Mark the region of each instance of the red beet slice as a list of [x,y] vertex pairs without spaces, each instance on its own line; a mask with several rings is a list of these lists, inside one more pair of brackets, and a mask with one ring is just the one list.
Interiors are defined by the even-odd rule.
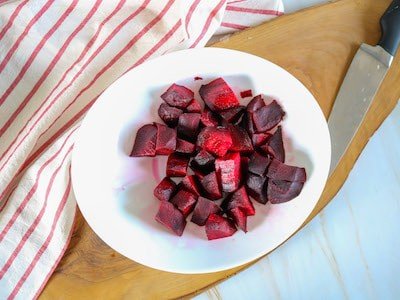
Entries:
[[241,158],[239,153],[235,152],[236,153],[231,153],[227,154],[224,158],[218,158],[215,162],[215,166],[216,170],[220,177],[220,181],[222,186],[222,190],[225,192],[232,192],[238,189],[240,183],[241,177]]
[[252,113],[264,106],[265,106],[265,103],[263,99],[262,95],[257,95],[251,100],[247,106],[247,111],[251,113]]
[[169,177],[182,177],[186,176],[187,172],[188,162],[189,164],[189,158],[182,155],[175,153],[173,153],[168,156],[166,174]]
[[222,198],[222,187],[216,172],[213,172],[203,177],[200,181],[203,188],[205,192],[205,196],[210,199],[215,200]]
[[175,208],[173,204],[167,201],[162,201],[158,212],[156,216],[155,215],[155,220],[157,221],[174,232],[176,235],[181,236],[183,233],[186,223],[185,217],[183,215],[179,210]]
[[177,134],[175,129],[170,128],[165,125],[157,123],[155,123],[155,124],[157,128],[156,151],[157,156],[158,155],[168,155],[174,152],[176,148],[177,138]]
[[244,107],[242,106],[238,106],[240,107],[236,107],[225,110],[220,112],[221,117],[227,122],[230,123],[234,123],[240,119],[244,111]]
[[248,196],[245,186],[243,186],[225,200],[223,204],[224,208],[225,209],[229,211],[235,208],[239,208],[242,209],[246,216],[250,216],[255,215],[255,210],[253,205],[251,201]]
[[245,213],[239,208],[237,207],[238,208],[234,208],[228,211],[228,213],[227,213],[230,218],[232,218],[235,223],[242,231],[247,232],[247,217]]
[[175,196],[174,195],[170,201],[173,204],[181,211],[185,218],[192,212],[197,201],[198,196],[197,196],[190,192],[184,189],[180,189]]
[[269,133],[256,133],[252,135],[252,142],[255,147],[261,146],[264,145],[271,136]]
[[196,147],[196,145],[185,140],[177,138],[176,148],[176,152],[186,154],[191,154],[195,151]]
[[198,184],[197,177],[194,175],[187,175],[189,176],[185,176],[181,182],[181,185],[187,190],[198,196],[200,195],[200,191],[198,187],[199,182]]
[[281,106],[274,100],[273,102],[266,106],[262,107],[253,113],[253,121],[255,126],[257,130],[257,132],[265,132],[271,129],[277,125],[282,119],[285,114],[285,112],[283,111]]
[[256,134],[256,130],[254,126],[252,115],[252,113],[248,112],[247,111],[244,115],[240,124],[241,127],[246,129],[249,135],[252,136],[255,132]]
[[261,149],[265,152],[270,154],[275,158],[280,161],[283,162],[285,161],[285,153],[282,136],[282,131],[281,126],[278,126],[278,128],[265,145],[261,146]]
[[169,201],[171,197],[174,193],[176,189],[176,184],[170,178],[166,177],[157,185],[157,186],[154,190],[154,196],[161,201]]
[[248,194],[255,200],[262,204],[266,204],[268,200],[267,195],[266,187],[267,183],[267,178],[258,176],[254,174],[250,173],[248,175],[247,182],[246,182]]
[[199,91],[200,96],[211,110],[219,112],[220,111],[239,106],[240,104],[237,98],[229,86],[223,78],[218,78],[213,81],[205,85],[202,85]]
[[195,207],[193,213],[191,220],[194,223],[200,226],[204,226],[208,218],[211,214],[218,214],[222,213],[220,208],[215,202],[200,196]]
[[271,161],[271,160],[268,156],[264,156],[256,152],[255,152],[250,158],[248,170],[252,173],[261,176],[265,176],[268,167]]
[[161,97],[165,102],[171,106],[181,108],[186,108],[192,100],[194,96],[194,93],[189,89],[183,86],[175,84],[174,84],[169,87],[167,91],[162,94]]
[[230,132],[232,140],[232,145],[230,149],[230,151],[245,153],[250,153],[254,150],[253,149],[252,143],[248,134],[244,129],[238,126],[233,125],[229,125],[228,128]]
[[177,125],[180,116],[183,112],[182,110],[174,107],[172,107],[165,103],[163,103],[159,106],[158,113],[160,117],[168,126],[173,127]]
[[212,240],[217,239],[228,237],[233,235],[237,230],[233,224],[228,219],[223,217],[216,214],[211,214],[208,218],[206,224],[205,223],[205,228],[208,240]]
[[214,167],[215,157],[206,151],[205,150],[201,150],[193,159],[191,163],[192,168],[208,173],[214,170]]
[[190,140],[196,140],[197,135],[198,133],[200,121],[200,114],[196,113],[184,113],[179,117],[178,126],[177,131],[178,129],[178,135],[182,137],[186,138]]
[[243,90],[245,91],[241,91],[240,94],[241,98],[252,97],[253,93],[252,95],[252,90]]
[[148,124],[141,127],[137,132],[133,148],[130,156],[135,157],[154,157],[156,153],[156,149],[157,129],[155,125]]
[[186,108],[187,113],[188,112],[199,113],[201,112],[201,106],[199,102],[195,99],[193,99]]
[[273,159],[268,169],[267,177],[274,180],[282,180],[294,182],[305,182],[306,180],[306,173],[304,168],[300,168],[295,166],[290,166],[283,163],[276,159]]
[[219,157],[223,157],[225,155],[232,145],[232,139],[229,130],[225,128],[221,127],[205,127],[200,133],[197,141],[197,145],[210,153]]
[[303,187],[304,183],[302,182],[293,182],[278,180],[271,180],[271,178],[268,182],[267,194],[268,198],[272,204],[277,204],[286,202],[291,200],[297,197],[300,193]]
[[206,107],[205,108],[201,115],[201,124],[205,127],[215,127],[219,124],[217,116],[210,110]]

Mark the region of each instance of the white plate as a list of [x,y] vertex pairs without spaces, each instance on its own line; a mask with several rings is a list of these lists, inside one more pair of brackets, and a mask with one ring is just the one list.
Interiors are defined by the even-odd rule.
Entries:
[[[124,75],[109,87],[96,102],[83,121],[73,153],[72,166],[72,178],[74,190],[81,212],[91,227],[102,240],[121,254],[144,265],[161,270],[182,273],[202,273],[220,271],[247,263],[269,252],[282,243],[299,228],[313,209],[321,194],[327,178],[330,162],[330,137],[325,119],[314,97],[298,80],[277,65],[255,56],[236,51],[214,48],[205,48],[175,52],[147,62]],[[287,114],[283,123],[287,156],[287,163],[306,167],[308,179],[300,195],[292,201],[278,205],[261,205],[255,202],[256,216],[248,218],[248,233],[238,232],[230,238],[208,241],[203,228],[189,222],[182,237],[175,236],[154,220],[159,203],[153,196],[153,190],[159,180],[164,178],[166,158],[132,158],[128,156],[138,128],[147,123],[160,120],[157,114],[158,107],[162,101],[159,96],[172,83],[182,83],[197,92],[200,85],[221,76],[226,80],[236,92],[251,88],[255,94],[261,93],[279,100]],[[202,76],[204,81],[193,81],[194,76]]]

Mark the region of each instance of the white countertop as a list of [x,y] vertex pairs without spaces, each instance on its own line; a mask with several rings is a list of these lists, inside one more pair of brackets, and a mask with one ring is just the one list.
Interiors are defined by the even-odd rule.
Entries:
[[[244,271],[208,290],[195,298],[196,300],[217,299],[252,299],[386,299],[400,299],[400,113],[400,103],[387,119],[370,141],[360,157],[342,189],[326,208],[296,235],[272,253]],[[327,1],[315,0],[284,0],[286,13],[303,7]]]

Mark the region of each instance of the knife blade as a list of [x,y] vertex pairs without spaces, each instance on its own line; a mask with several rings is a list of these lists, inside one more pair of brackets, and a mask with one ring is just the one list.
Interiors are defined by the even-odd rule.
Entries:
[[354,58],[345,77],[336,99],[332,110],[328,120],[328,125],[331,137],[332,147],[332,152],[330,174],[335,170],[339,162],[346,151],[351,141],[358,130],[384,78],[391,65],[394,56],[400,43],[400,0],[394,0],[381,18],[382,37],[378,44],[374,46],[362,44]]

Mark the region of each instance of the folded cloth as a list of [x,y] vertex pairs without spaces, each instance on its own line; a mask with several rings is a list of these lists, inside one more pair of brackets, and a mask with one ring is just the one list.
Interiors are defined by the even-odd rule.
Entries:
[[26,299],[37,298],[66,250],[72,233],[77,204],[71,187],[70,168],[71,153],[78,128],[83,117],[105,88],[127,71],[149,59],[181,48],[203,47],[215,33],[224,34],[252,26],[281,14],[283,9],[281,0],[145,0],[141,1],[127,0],[108,1],[98,0],[8,0],[0,0],[0,213],[0,299]]

